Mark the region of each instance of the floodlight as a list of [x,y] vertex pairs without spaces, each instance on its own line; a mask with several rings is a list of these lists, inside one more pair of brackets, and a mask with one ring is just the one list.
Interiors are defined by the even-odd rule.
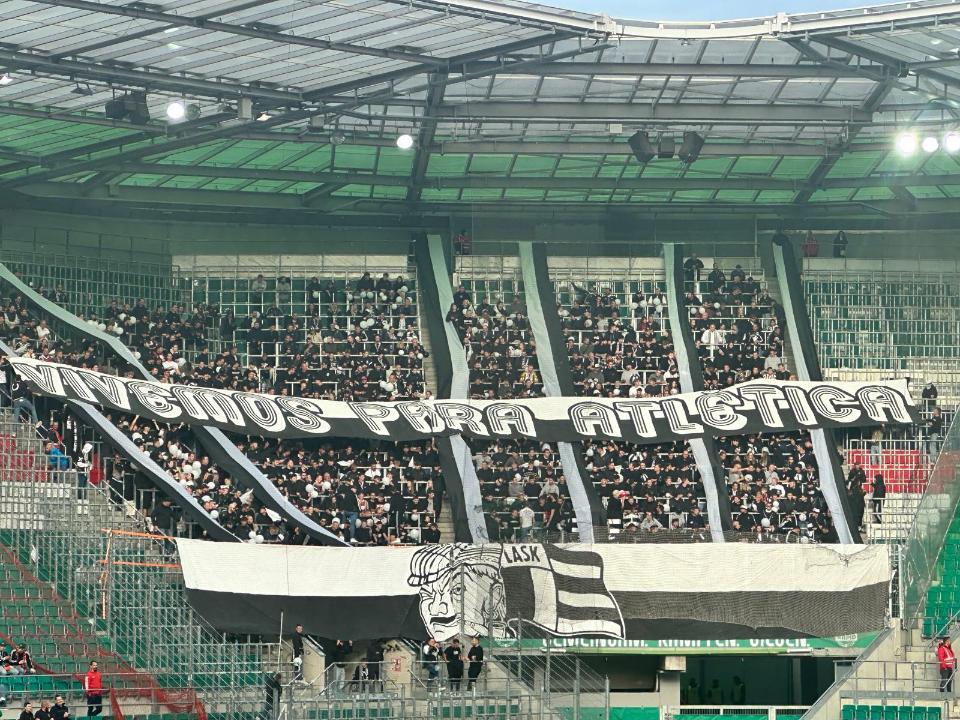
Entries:
[[912,155],[917,151],[918,145],[918,140],[916,134],[911,132],[904,132],[897,136],[895,145],[898,153],[905,157]]

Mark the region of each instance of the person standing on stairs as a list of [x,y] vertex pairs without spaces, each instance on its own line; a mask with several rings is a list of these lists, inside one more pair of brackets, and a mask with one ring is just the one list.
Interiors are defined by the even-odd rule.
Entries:
[[953,693],[953,679],[956,669],[956,656],[951,646],[951,642],[949,638],[942,638],[938,643],[936,652],[940,670],[940,693]]
[[96,661],[91,661],[89,668],[84,678],[84,691],[87,701],[87,717],[93,717],[102,714],[102,700],[103,690],[102,677]]
[[293,652],[293,657],[292,662],[294,670],[294,681],[302,681],[304,678],[303,672],[304,650],[304,644],[303,639],[305,635],[303,625],[298,623],[295,627],[295,632],[291,637],[291,641]]
[[446,661],[449,684],[450,690],[459,693],[464,670],[464,666],[462,650],[459,643],[459,639],[454,637],[448,647],[444,650],[443,654]]
[[879,525],[882,521],[882,507],[886,493],[886,489],[884,479],[882,473],[876,473],[872,488],[872,500],[874,523]]
[[484,658],[484,651],[480,643],[479,638],[475,636],[471,640],[471,646],[468,652],[468,658],[469,662],[468,671],[468,690],[474,690],[478,679],[482,671]]

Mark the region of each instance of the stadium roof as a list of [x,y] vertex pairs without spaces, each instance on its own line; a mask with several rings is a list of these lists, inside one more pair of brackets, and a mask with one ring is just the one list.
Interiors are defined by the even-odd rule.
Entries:
[[[472,0],[166,0],[157,3],[78,0],[1,0],[0,74],[0,175],[6,205],[66,208],[165,208],[176,211],[229,211],[233,208],[328,213],[424,213],[589,210],[719,211],[896,215],[904,212],[960,212],[960,166],[956,157],[943,151],[904,157],[893,151],[893,137],[905,128],[939,135],[960,125],[960,3],[930,0],[837,11],[718,22],[658,22],[618,19],[514,1]],[[688,166],[675,158],[638,163],[626,141],[637,130],[677,138],[690,129],[707,139],[698,159]],[[128,92],[145,90],[150,118],[107,119],[104,105]],[[178,99],[199,109],[199,118],[168,125],[165,106]],[[417,139],[407,152],[394,144],[402,132]]]

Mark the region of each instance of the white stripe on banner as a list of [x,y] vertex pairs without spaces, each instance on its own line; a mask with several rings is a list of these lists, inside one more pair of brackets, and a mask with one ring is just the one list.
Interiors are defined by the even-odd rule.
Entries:
[[574,593],[562,590],[558,590],[558,599],[561,604],[579,608],[595,608],[618,609],[610,596],[602,594],[588,593]]
[[[846,517],[842,509],[841,493],[842,480],[835,477],[832,456],[833,449],[829,447],[825,433],[822,429],[810,429],[810,434],[818,467],[821,491],[829,509],[841,544],[852,544],[853,536]],[[803,298],[793,298],[787,278],[783,246],[774,243],[772,249],[777,279],[785,315],[794,370],[801,381],[810,381],[810,375],[799,334],[798,322],[794,309],[796,302],[803,302]]]
[[[682,392],[692,392],[694,388],[691,372],[691,364],[694,360],[689,357],[681,333],[689,331],[680,325],[687,322],[687,318],[680,310],[680,293],[682,289],[675,286],[673,269],[676,258],[676,247],[672,244],[665,244],[663,249],[667,281],[668,314],[667,323],[674,341],[673,346],[679,372]],[[724,542],[717,482],[713,470],[712,460],[703,439],[690,439],[689,444],[702,481],[712,542]],[[700,362],[700,358],[695,358],[695,362]]]
[[[451,449],[460,474],[466,513],[470,527],[471,536],[474,543],[488,543],[489,539],[482,507],[482,492],[470,448],[460,435],[450,437]],[[469,371],[464,348],[454,326],[444,318],[443,323],[452,366],[451,399],[464,399],[469,397]],[[437,236],[428,236],[428,248],[439,300],[441,313],[445,315],[446,311],[453,303],[453,295],[445,259],[441,238]]]
[[618,623],[602,620],[595,619],[581,620],[575,620],[567,618],[559,618],[557,626],[557,632],[561,635],[601,634],[619,637],[623,635],[623,629]]
[[532,567],[529,572],[534,591],[535,609],[533,622],[538,625],[552,630],[557,622],[557,595],[553,573],[548,569]]
[[[563,397],[556,370],[557,349],[552,348],[548,331],[545,322],[545,311],[540,300],[539,290],[532,250],[532,242],[519,242],[519,254],[529,321],[533,332],[537,351],[538,363],[545,395],[549,397]],[[557,442],[558,451],[577,521],[577,528],[580,541],[586,543],[594,543],[593,519],[588,497],[573,448],[570,443]],[[555,312],[552,306],[548,311]]]
[[601,579],[601,567],[596,564],[575,565],[551,559],[550,562],[555,571],[559,574],[582,579],[593,579],[597,580]]

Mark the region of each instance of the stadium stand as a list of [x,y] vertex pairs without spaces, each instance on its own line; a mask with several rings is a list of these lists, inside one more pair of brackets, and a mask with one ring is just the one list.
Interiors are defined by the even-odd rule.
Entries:
[[[423,395],[423,360],[426,352],[417,339],[417,311],[406,281],[381,279],[379,290],[366,273],[357,280],[357,293],[364,293],[363,303],[356,302],[349,281],[327,283],[330,302],[313,305],[324,313],[313,318],[317,329],[324,328],[324,340],[308,337],[309,328],[298,326],[298,310],[310,307],[307,296],[322,293],[300,282],[296,295],[276,292],[275,284],[254,297],[268,307],[267,315],[274,328],[261,340],[247,341],[247,352],[238,354],[233,331],[222,340],[223,320],[236,309],[249,309],[252,295],[248,283],[241,291],[213,297],[231,302],[223,316],[215,306],[200,305],[190,316],[176,303],[153,311],[141,298],[132,308],[115,300],[88,322],[122,338],[157,379],[214,387],[260,391],[271,388],[278,393],[335,399],[404,399]],[[438,474],[436,450],[428,444],[405,443],[402,447],[377,447],[366,441],[270,444],[253,438],[240,444],[293,503],[348,542],[364,546],[439,540],[440,499],[433,488]],[[299,530],[284,526],[249,494],[233,487],[228,473],[210,462],[186,426],[163,428],[128,418],[117,420],[120,427],[202,502],[203,507],[243,536],[260,536],[267,542],[298,542]],[[39,356],[93,369],[101,359],[89,346],[73,351],[46,329],[46,321],[32,316],[23,301],[10,300],[18,319],[7,323],[5,339],[36,350]],[[286,334],[281,342],[276,328],[283,323]],[[251,322],[256,331],[258,311],[252,309]],[[223,349],[214,355],[207,350],[211,343]],[[281,316],[276,304],[282,300],[285,314]],[[131,475],[128,468],[119,470],[120,475]],[[352,304],[348,307],[335,302],[340,299]],[[375,304],[382,312],[372,315]]]

